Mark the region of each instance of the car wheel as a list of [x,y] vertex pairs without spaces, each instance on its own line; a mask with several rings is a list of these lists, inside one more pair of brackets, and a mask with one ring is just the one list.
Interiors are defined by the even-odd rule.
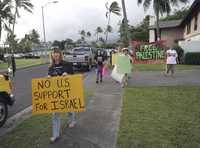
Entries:
[[1,101],[0,102],[0,127],[2,127],[6,120],[8,115],[8,109],[7,104]]

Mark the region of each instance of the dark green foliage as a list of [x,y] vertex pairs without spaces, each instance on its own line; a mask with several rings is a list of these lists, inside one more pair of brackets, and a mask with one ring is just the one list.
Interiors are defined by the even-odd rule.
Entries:
[[184,60],[185,64],[191,64],[196,65],[200,65],[200,52],[195,52],[191,53],[186,53]]
[[175,49],[178,55],[178,59],[179,63],[183,63],[184,50],[179,46],[177,46],[173,49]]
[[163,18],[161,18],[162,21],[169,20],[174,20],[183,19],[187,14],[189,12],[189,8],[188,7],[184,7],[179,10],[176,9],[172,15],[168,15],[167,17]]

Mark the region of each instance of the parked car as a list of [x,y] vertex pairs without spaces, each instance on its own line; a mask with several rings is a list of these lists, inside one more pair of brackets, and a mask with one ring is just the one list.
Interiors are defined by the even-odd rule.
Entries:
[[11,77],[15,75],[14,74],[16,67],[12,67],[16,64],[11,63],[14,61],[10,59],[12,58],[7,57],[9,58],[7,59],[11,60],[7,62],[11,64],[9,65],[8,69],[8,72],[5,74],[0,74],[0,127],[2,127],[6,121],[8,116],[8,105],[11,106],[14,104],[15,98],[14,100],[14,95],[12,93],[12,89],[13,85],[12,87]]
[[39,59],[40,57],[40,56],[32,54],[33,53],[26,53],[24,56],[24,58],[29,59]]
[[22,53],[18,53],[14,54],[14,57],[20,59],[20,58],[24,58],[25,55]]
[[87,69],[89,71],[90,71],[94,63],[94,56],[92,48],[88,47],[77,47],[71,50],[72,51],[64,52],[64,59],[69,62],[73,64],[73,67],[79,68],[83,68],[83,67]]

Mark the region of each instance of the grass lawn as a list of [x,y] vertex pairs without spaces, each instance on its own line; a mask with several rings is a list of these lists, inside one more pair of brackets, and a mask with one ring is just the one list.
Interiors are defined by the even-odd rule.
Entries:
[[200,87],[195,86],[189,87],[180,86],[178,87],[143,87],[125,88],[123,96],[123,106],[120,127],[118,134],[117,148],[196,148],[200,147]]
[[[139,71],[164,71],[165,69],[165,64],[135,64],[133,67],[134,70]],[[188,70],[196,68],[200,68],[200,66],[188,65],[177,65],[176,68],[178,70]]]
[[[44,60],[42,59],[16,59],[16,64],[17,68],[28,67],[28,66],[39,65],[44,63]],[[7,69],[8,65],[7,63],[0,63],[0,69]]]
[[[34,115],[29,118],[20,124],[11,132],[7,134],[2,137],[0,137],[0,148],[47,148],[49,144],[49,139],[51,136],[51,130],[52,132],[51,123],[51,114],[47,114],[49,115]],[[62,114],[61,119],[62,117],[62,131],[66,128],[67,124],[67,119],[65,114]],[[85,99],[89,98],[92,94],[92,92],[85,92]]]

